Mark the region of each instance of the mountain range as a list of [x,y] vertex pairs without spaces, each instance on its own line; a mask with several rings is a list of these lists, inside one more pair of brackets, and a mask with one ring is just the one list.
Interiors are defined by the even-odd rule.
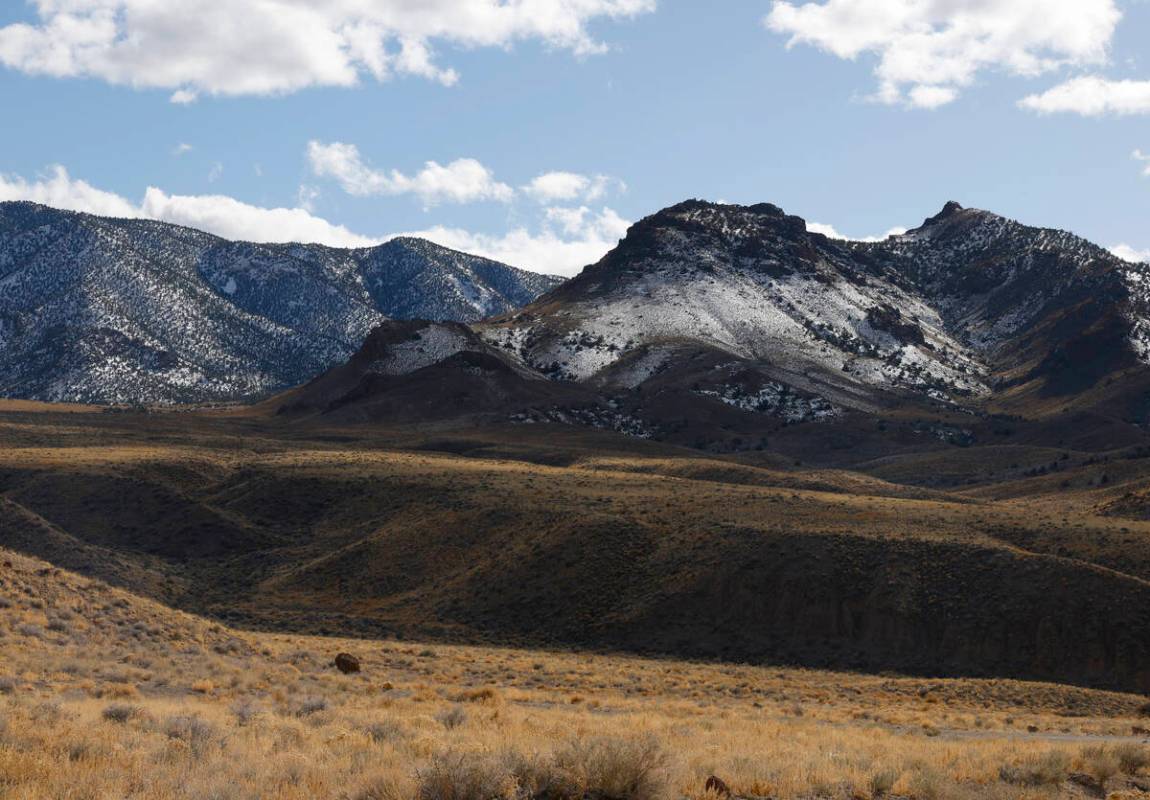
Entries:
[[778,208],[687,201],[640,220],[611,253],[566,283],[509,271],[526,297],[500,289],[492,311],[456,282],[482,272],[471,258],[408,240],[365,251],[235,244],[158,223],[104,220],[24,205],[5,207],[0,292],[5,311],[1,366],[9,394],[137,402],[189,393],[221,399],[273,394],[243,407],[124,410],[0,401],[0,544],[178,607],[251,628],[623,651],[746,662],[1049,680],[1141,692],[1150,690],[1150,311],[1146,288],[1150,265],[1127,263],[1084,239],[950,203],[911,231],[876,242],[831,240]]
[[253,398],[295,385],[350,356],[373,327],[390,318],[471,321],[517,308],[558,283],[557,279],[451,250],[420,239],[398,238],[376,247],[344,250],[316,245],[271,245],[229,241],[195,230],[149,220],[104,218],[21,202],[0,203],[0,397],[110,404],[196,403]]
[[272,404],[288,416],[335,415],[341,419],[427,421],[458,417],[595,427],[715,451],[755,450],[799,425],[816,440],[880,415],[919,415],[913,429],[949,443],[970,444],[1016,417],[1029,423],[1070,413],[1091,414],[1113,435],[1150,417],[1150,265],[1129,263],[1071,233],[1029,226],[952,202],[907,233],[866,242],[829,239],[774,205],[735,206],[690,200],[643,218],[605,258],[566,282],[408,238],[371,248],[343,250],[314,245],[268,245],[234,242],[155,221],[106,219],[23,203],[0,204],[0,395],[29,399],[116,404],[194,403],[250,400],[289,390]]
[[[562,422],[587,425],[713,450],[736,450],[762,447],[765,435],[804,423],[836,430],[885,414],[919,415],[918,431],[952,443],[969,443],[1015,417],[1033,421],[1073,412],[1105,417],[1113,429],[1146,423],[1150,411],[1150,265],[1127,263],[1108,251],[1064,231],[1032,227],[952,202],[912,231],[877,242],[839,241],[808,230],[804,221],[768,204],[745,207],[688,201],[643,218],[604,259],[519,310],[472,324],[466,336],[430,322],[397,338],[385,326],[374,333],[359,356],[340,370],[338,382],[324,377],[285,396],[284,413],[316,412],[363,419],[400,415],[449,416],[461,410],[522,422]],[[440,398],[439,407],[404,405],[405,396]]]

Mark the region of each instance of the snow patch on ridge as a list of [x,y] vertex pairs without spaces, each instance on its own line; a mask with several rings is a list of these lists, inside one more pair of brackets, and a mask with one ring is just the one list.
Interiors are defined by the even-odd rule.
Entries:
[[405,375],[441,361],[466,349],[470,343],[467,337],[456,331],[441,325],[430,325],[414,334],[412,339],[390,345],[386,356],[373,362],[369,367],[371,371],[379,374],[391,376]]

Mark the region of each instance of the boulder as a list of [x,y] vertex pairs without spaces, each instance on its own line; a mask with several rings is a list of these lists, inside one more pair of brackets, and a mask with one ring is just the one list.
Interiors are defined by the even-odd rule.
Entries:
[[334,665],[342,674],[357,673],[361,671],[361,666],[358,658],[348,653],[339,653],[334,660]]

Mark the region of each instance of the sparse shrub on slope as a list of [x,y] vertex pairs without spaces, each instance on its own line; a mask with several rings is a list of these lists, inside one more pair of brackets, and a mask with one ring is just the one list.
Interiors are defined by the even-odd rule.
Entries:
[[1115,746],[1114,752],[1122,772],[1131,775],[1137,774],[1140,770],[1150,767],[1150,747],[1134,743],[1125,743]]
[[132,719],[142,715],[142,710],[137,706],[117,703],[105,707],[101,713],[101,717],[106,721],[112,722],[120,724],[125,724]]
[[587,796],[625,800],[658,800],[667,794],[665,770],[668,765],[668,756],[653,736],[646,736],[635,739],[612,738],[602,737],[573,740],[555,754],[555,767],[569,788],[570,796]]
[[1061,751],[1050,751],[1041,755],[1028,757],[1014,764],[1004,765],[999,772],[999,777],[1003,782],[1017,785],[1034,787],[1058,785],[1065,781],[1070,771],[1071,761],[1068,755]]
[[466,723],[468,717],[466,712],[461,706],[454,706],[444,710],[436,715],[436,719],[448,730],[453,730],[461,726]]
[[417,800],[496,800],[502,798],[512,800],[521,796],[516,779],[497,758],[473,753],[448,752],[435,756],[427,767],[418,772]]
[[199,757],[205,755],[211,747],[219,741],[220,735],[218,729],[211,723],[195,715],[175,715],[164,721],[163,730],[166,736],[171,740],[183,743],[193,755]]

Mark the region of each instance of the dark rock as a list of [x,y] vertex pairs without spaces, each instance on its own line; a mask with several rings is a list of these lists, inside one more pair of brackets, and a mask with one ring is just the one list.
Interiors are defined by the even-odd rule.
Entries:
[[333,663],[335,667],[345,674],[356,673],[361,672],[361,665],[358,658],[350,654],[344,653],[340,653],[335,658]]
[[705,784],[705,791],[725,797],[730,797],[731,790],[724,780],[712,774],[707,780]]

